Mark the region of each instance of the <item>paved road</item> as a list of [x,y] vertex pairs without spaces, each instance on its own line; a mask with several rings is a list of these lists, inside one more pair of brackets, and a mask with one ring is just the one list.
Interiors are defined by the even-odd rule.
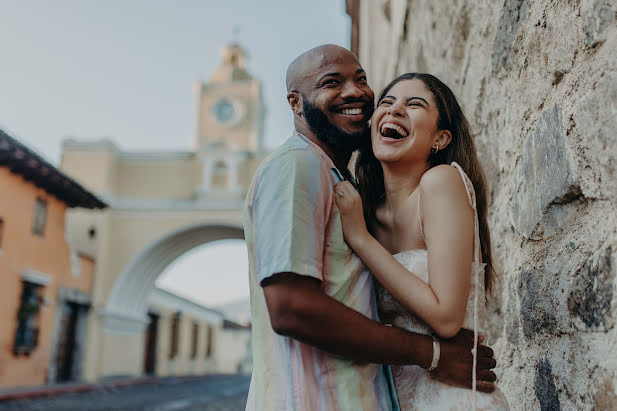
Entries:
[[196,411],[201,410],[216,411],[229,411],[244,410],[250,377],[238,375],[208,376],[190,381],[180,381],[172,378],[162,379],[158,383],[140,385],[111,389],[101,389],[83,393],[69,394],[53,397],[0,403],[0,411],[10,410],[47,411],[77,411],[87,410],[96,411],[111,410],[134,411]]

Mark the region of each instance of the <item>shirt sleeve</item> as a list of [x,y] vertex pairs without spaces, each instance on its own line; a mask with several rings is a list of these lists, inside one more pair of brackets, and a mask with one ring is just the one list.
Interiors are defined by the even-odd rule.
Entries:
[[276,273],[291,272],[323,280],[322,276],[324,243],[327,222],[332,202],[332,183],[329,170],[324,166],[318,155],[308,150],[290,150],[273,159],[262,172],[255,188],[252,216],[254,236],[254,246],[259,283]]

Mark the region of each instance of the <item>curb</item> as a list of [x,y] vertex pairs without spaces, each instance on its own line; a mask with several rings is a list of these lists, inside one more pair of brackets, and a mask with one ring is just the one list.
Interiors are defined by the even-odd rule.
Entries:
[[[163,378],[149,377],[135,379],[104,383],[79,384],[53,387],[42,387],[39,389],[27,390],[0,394],[0,403],[10,401],[22,400],[47,397],[52,397],[72,393],[82,393],[100,389],[121,388],[135,385],[154,384],[159,382]],[[183,379],[181,376],[177,379]],[[195,378],[195,376],[190,377]]]

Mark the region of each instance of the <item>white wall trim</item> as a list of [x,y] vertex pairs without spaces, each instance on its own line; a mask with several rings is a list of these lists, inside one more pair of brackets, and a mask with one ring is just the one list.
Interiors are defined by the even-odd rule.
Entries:
[[28,282],[39,285],[44,286],[48,285],[52,280],[52,276],[48,274],[29,269],[21,270],[21,279]]

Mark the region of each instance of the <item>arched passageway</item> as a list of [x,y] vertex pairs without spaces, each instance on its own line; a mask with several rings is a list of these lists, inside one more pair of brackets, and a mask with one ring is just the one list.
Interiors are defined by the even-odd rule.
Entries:
[[168,234],[156,240],[147,246],[132,259],[124,268],[115,281],[104,309],[101,314],[104,319],[104,329],[111,332],[130,333],[140,333],[147,322],[147,300],[154,287],[156,280],[165,269],[177,258],[188,251],[198,246],[214,241],[225,239],[244,239],[244,232],[241,226],[215,224],[201,224],[183,228]]
[[221,223],[205,223],[186,226],[164,235],[146,245],[125,265],[116,278],[103,308],[99,309],[91,320],[93,324],[91,337],[94,342],[87,347],[93,351],[94,361],[89,365],[90,375],[92,379],[104,376],[121,375],[138,375],[142,373],[144,361],[144,334],[149,321],[147,309],[149,297],[154,289],[156,280],[174,260],[193,248],[218,240],[229,239],[244,239],[244,233],[241,226]]

